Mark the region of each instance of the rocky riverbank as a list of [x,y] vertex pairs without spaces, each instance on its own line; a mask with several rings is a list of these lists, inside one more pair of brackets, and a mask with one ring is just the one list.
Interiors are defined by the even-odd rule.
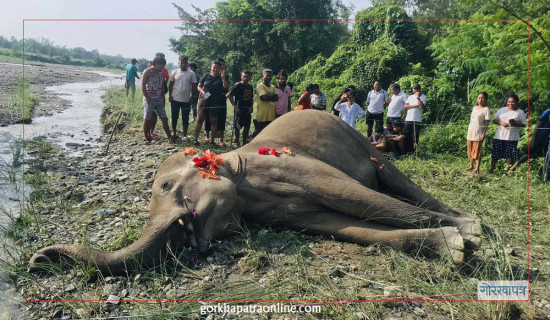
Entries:
[[[477,279],[495,273],[505,254],[509,266],[522,266],[527,253],[510,247],[505,253],[486,247],[477,256],[484,263],[474,268],[485,268],[489,271],[459,269],[445,261],[430,261],[377,247],[366,247],[264,226],[249,224],[243,227],[241,235],[214,244],[204,256],[192,250],[170,254],[153,269],[146,269],[124,276],[100,276],[91,265],[53,265],[48,273],[25,273],[25,298],[30,300],[25,306],[32,319],[63,319],[156,314],[177,313],[184,319],[206,318],[273,319],[297,318],[302,319],[409,319],[452,318],[461,319],[484,318],[507,319],[519,314],[528,319],[544,319],[545,312],[550,311],[547,295],[539,293],[547,279],[532,283],[537,293],[530,303],[481,303],[398,301],[399,297],[413,298],[427,295],[436,300],[451,299],[471,299],[477,287]],[[39,141],[26,143],[33,159],[27,172],[26,182],[33,187],[34,192],[26,212],[25,262],[40,248],[55,244],[81,244],[88,247],[111,251],[127,246],[139,238],[149,217],[148,208],[155,171],[167,157],[190,146],[182,144],[170,145],[164,138],[149,145],[142,144],[141,129],[123,117],[106,154],[106,147],[93,151],[77,145],[71,147],[82,152],[82,157],[70,158],[60,149]],[[229,304],[254,304],[272,305],[281,300],[297,300],[291,304],[309,305],[314,300],[383,300],[387,302],[359,302],[344,304],[324,303],[320,313],[282,314],[221,314],[200,315],[199,310],[204,304],[217,305],[217,301],[200,303],[196,300],[229,300]],[[117,109],[108,105],[102,118],[108,134],[116,121]],[[275,300],[270,302],[235,302],[231,300]],[[521,279],[525,271],[518,267],[515,272]],[[542,248],[534,248],[539,262]],[[18,289],[23,286],[23,278],[18,277]],[[213,152],[221,153],[229,150],[216,148]],[[106,135],[101,138],[105,144],[110,137]]]
[[[34,116],[50,115],[64,110],[70,106],[69,102],[58,95],[44,90],[48,86],[59,85],[68,83],[79,82],[98,82],[104,80],[104,77],[94,72],[91,68],[32,62],[25,64],[25,78],[29,85],[30,89],[38,99],[39,103],[35,108],[35,112]],[[8,104],[10,96],[19,89],[20,84],[19,80],[23,75],[23,65],[10,62],[0,61],[0,67],[2,71],[0,74],[0,126],[5,126],[21,121],[21,111],[17,112],[13,112],[8,108]]]
[[[99,302],[85,301],[58,302],[54,301],[29,302],[26,309],[34,319],[106,317],[173,312],[183,312],[186,318],[199,319],[200,304],[193,301],[177,302],[172,300],[218,299],[233,300],[338,299],[363,300],[384,299],[397,296],[410,296],[419,289],[404,279],[397,270],[422,270],[443,281],[455,280],[454,270],[450,265],[418,260],[392,251],[332,241],[325,238],[309,236],[285,230],[274,230],[255,225],[247,225],[240,236],[215,244],[207,255],[201,255],[193,251],[174,253],[152,270],[145,270],[124,276],[102,278],[90,266],[77,265],[73,268],[53,268],[49,274],[25,274],[25,298],[32,300],[104,300]],[[176,152],[181,152],[185,146],[156,141],[149,145],[143,145],[139,128],[127,127],[115,134],[107,155],[104,149],[94,152],[86,150],[82,158],[67,158],[59,149],[34,145],[36,161],[32,166],[42,170],[42,188],[37,187],[33,205],[27,214],[28,219],[25,255],[27,261],[34,252],[47,245],[76,243],[111,251],[129,245],[139,237],[148,218],[148,207],[155,171],[166,157]],[[373,308],[366,304],[349,305],[343,311],[331,305],[324,305],[321,314],[312,314],[314,318],[325,319],[345,314],[351,319],[362,319],[373,316],[380,318],[423,319],[429,315],[448,318],[464,309],[465,305],[440,302],[394,302],[390,301]],[[455,293],[454,299],[471,298],[467,292],[475,292],[476,280],[466,281],[444,286],[445,293]],[[501,303],[505,313],[516,312],[517,305]],[[230,314],[228,318],[258,319],[255,315]],[[291,315],[270,314],[264,319],[283,319]],[[38,172],[30,170],[29,177],[35,180]],[[545,309],[546,300],[534,301]],[[166,300],[153,304],[149,300]]]

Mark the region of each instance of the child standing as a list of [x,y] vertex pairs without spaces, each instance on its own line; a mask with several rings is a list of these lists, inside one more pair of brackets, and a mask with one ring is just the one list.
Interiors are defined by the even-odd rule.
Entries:
[[[473,108],[470,119],[467,136],[467,154],[471,165],[465,170],[470,171],[472,170],[472,174],[479,174],[482,146],[488,127],[490,116],[490,111],[487,105],[488,94],[485,92],[480,92],[477,97],[477,101],[478,105]],[[474,159],[476,162],[476,168],[473,170],[473,163]]]
[[237,83],[233,89],[227,95],[227,97],[235,109],[234,130],[235,128],[235,140],[238,148],[241,146],[239,139],[240,128],[243,128],[243,145],[246,144],[248,139],[251,121],[251,115],[253,112],[253,86],[249,84],[251,77],[251,72],[244,70],[241,74],[241,81]]

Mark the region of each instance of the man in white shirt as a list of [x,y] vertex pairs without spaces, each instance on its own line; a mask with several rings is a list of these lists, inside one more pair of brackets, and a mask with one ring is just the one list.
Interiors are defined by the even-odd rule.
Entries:
[[188,69],[188,57],[184,56],[179,56],[179,69],[174,70],[170,75],[169,90],[169,100],[171,104],[171,109],[172,127],[173,131],[172,138],[173,142],[177,137],[177,123],[180,112],[180,108],[182,112],[183,140],[187,141],[187,134],[189,119],[189,113],[191,109],[190,102],[193,93],[197,88],[197,81],[195,73]]
[[388,106],[388,111],[386,121],[386,125],[391,124],[392,126],[395,121],[400,122],[401,120],[402,112],[407,101],[408,95],[400,90],[400,85],[396,83],[391,86],[392,97],[385,101],[390,104]]
[[384,108],[387,104],[388,95],[386,91],[382,89],[378,80],[374,84],[374,90],[370,91],[367,97],[366,104],[368,105],[367,110],[366,116],[367,132],[367,137],[371,137],[374,121],[376,121],[376,127],[383,127],[383,114]]
[[[355,128],[356,124],[356,120],[362,118],[365,114],[364,110],[355,102],[355,93],[349,92],[345,97],[343,94],[341,98],[336,105],[335,103],[334,109],[340,112],[339,117],[345,122],[353,128]],[[346,98],[348,102],[343,102]]]
[[403,109],[402,113],[406,113],[404,133],[405,137],[405,144],[406,152],[414,152],[417,146],[421,127],[422,115],[422,110],[427,102],[427,98],[421,91],[421,87],[418,83],[413,86],[413,94],[410,96],[408,98]]

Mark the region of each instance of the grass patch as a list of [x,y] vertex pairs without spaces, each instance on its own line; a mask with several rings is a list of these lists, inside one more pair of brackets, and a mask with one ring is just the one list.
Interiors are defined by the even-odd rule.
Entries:
[[[80,265],[70,270],[58,270],[46,279],[28,275],[28,299],[67,299],[71,300],[104,299],[110,294],[126,293],[125,299],[182,299],[186,302],[124,302],[114,310],[108,310],[105,303],[65,302],[62,308],[72,315],[78,309],[83,307],[90,316],[114,316],[177,312],[192,312],[183,317],[198,320],[201,303],[190,300],[204,299],[213,300],[380,300],[395,297],[409,298],[431,296],[439,302],[362,302],[324,305],[320,314],[299,315],[309,319],[380,319],[386,318],[485,319],[544,318],[545,314],[529,302],[452,302],[444,300],[475,299],[477,280],[525,279],[527,270],[527,166],[522,166],[511,176],[504,175],[503,164],[493,175],[486,174],[489,162],[482,162],[482,175],[475,178],[464,172],[469,160],[457,156],[425,154],[394,159],[395,165],[427,192],[454,208],[475,214],[496,231],[495,237],[485,233],[483,246],[477,255],[471,256],[466,265],[457,267],[445,259],[429,260],[378,247],[365,247],[283,229],[272,229],[254,224],[244,225],[240,235],[215,243],[205,256],[192,251],[174,253],[152,270],[143,269],[131,275],[116,277],[94,277],[95,269]],[[141,215],[144,206],[132,204],[125,208],[114,200],[75,208],[75,203],[68,201],[62,213],[80,225],[77,231],[71,230],[63,243],[83,243],[92,247],[113,250],[133,242],[140,234],[147,217]],[[543,299],[549,300],[547,276],[550,272],[546,252],[549,242],[548,219],[550,186],[543,184],[537,174],[543,162],[536,160],[531,163],[530,207],[531,211],[531,268],[539,268],[538,272],[531,270],[531,299],[535,301]],[[137,93],[134,101],[127,103],[124,90],[111,88],[104,99],[111,105],[111,114],[118,116],[118,110],[124,110],[126,125],[140,127],[142,119],[141,95]],[[107,231],[106,225],[114,222],[115,215],[108,217],[97,215],[98,208],[116,208],[128,214],[125,221]],[[141,139],[140,133],[127,131],[120,140],[129,145]],[[52,210],[43,205],[33,212],[44,221]],[[157,168],[168,153],[159,151],[159,156],[151,160]],[[139,183],[140,195],[148,194],[150,185]],[[90,239],[100,234],[106,239],[101,245]],[[280,315],[254,315],[250,318],[275,318]],[[40,246],[53,243],[61,239],[41,240]],[[64,193],[50,195],[52,204]],[[153,150],[162,150],[165,145],[150,145]],[[109,185],[109,190],[116,191],[117,183]],[[48,150],[44,150],[39,157],[48,157]],[[190,145],[178,143],[179,150]],[[269,301],[253,304],[272,305]],[[151,168],[142,163],[144,172]],[[303,302],[293,301],[284,304],[299,304]],[[28,250],[34,253],[38,244]],[[158,314],[157,319],[170,318]],[[234,305],[247,302],[227,302]],[[55,184],[50,178],[46,183]]]
[[[23,83],[23,79],[21,76],[18,81],[18,85],[16,89],[10,94],[7,100],[7,112],[12,118],[17,119],[21,119],[21,115],[23,117],[23,121],[30,121],[34,114],[35,107],[38,103],[38,100],[34,93],[30,89],[30,87],[27,78]],[[23,94],[24,96],[24,105],[23,102]]]

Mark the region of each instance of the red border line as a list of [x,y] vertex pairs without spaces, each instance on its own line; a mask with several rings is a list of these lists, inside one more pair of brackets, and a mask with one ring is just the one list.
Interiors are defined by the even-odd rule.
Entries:
[[[23,19],[22,59],[23,65],[23,117],[24,119],[25,101],[24,89],[25,83],[25,21],[36,22],[180,22],[187,21],[210,22],[220,21],[225,22],[325,22],[345,22],[368,21],[376,22],[393,21],[428,22],[441,21],[491,22],[498,21],[514,22],[521,21],[527,21],[527,80],[528,94],[527,92],[528,103],[527,138],[529,139],[530,127],[529,129],[530,95],[530,34],[529,19]],[[168,299],[162,300],[129,300],[121,299],[112,301],[141,302],[345,302],[412,302],[416,301],[421,302],[476,302],[497,301],[501,302],[505,300],[482,300],[472,299],[459,300],[431,299],[427,295],[425,299],[417,297],[412,299],[408,299],[404,297],[396,297],[378,300],[261,300],[172,300]],[[112,300],[29,300],[25,298],[25,198],[24,188],[25,160],[24,125],[23,121],[22,162],[23,171],[22,184],[22,189],[23,193],[22,200],[23,233],[22,237],[23,241],[23,286],[22,293],[24,302],[103,302]],[[527,216],[528,220],[527,229],[527,263],[528,298],[525,300],[506,300],[507,301],[530,301],[529,283],[530,275],[530,210],[529,206],[530,188],[530,167],[528,160],[527,167]]]

